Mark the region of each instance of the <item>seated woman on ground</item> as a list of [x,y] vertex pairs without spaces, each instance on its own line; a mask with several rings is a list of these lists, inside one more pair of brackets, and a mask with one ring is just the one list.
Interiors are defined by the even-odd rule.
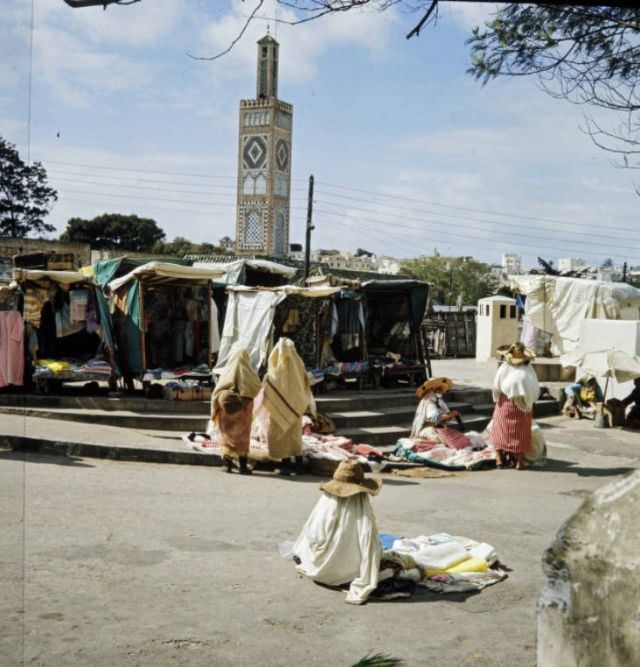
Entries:
[[581,418],[585,417],[591,419],[595,418],[595,411],[596,403],[603,402],[603,396],[602,391],[596,379],[593,375],[585,375],[575,383],[568,385],[565,389],[565,402],[562,411],[565,416]]
[[625,426],[636,429],[640,429],[640,378],[636,378],[634,381],[634,388],[630,394],[626,398],[622,400],[622,404],[625,408],[631,406],[630,410],[627,413],[625,419]]
[[456,449],[461,449],[472,446],[468,436],[446,425],[453,420],[457,420],[460,424],[460,414],[458,410],[450,410],[444,401],[442,396],[453,388],[453,383],[448,377],[431,378],[417,389],[416,394],[420,401],[416,411],[411,433],[411,437],[439,442]]

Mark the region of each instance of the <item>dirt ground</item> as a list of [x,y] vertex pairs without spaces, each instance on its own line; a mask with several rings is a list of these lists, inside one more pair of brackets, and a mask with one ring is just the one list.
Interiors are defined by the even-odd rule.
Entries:
[[0,452],[0,664],[54,667],[136,665],[299,665],[350,666],[369,653],[383,652],[401,658],[406,665],[523,667],[536,664],[536,603],[542,583],[541,555],[561,524],[579,505],[585,494],[637,466],[637,458],[592,453],[566,446],[550,448],[548,467],[529,471],[495,470],[424,479],[384,477],[383,491],[372,500],[380,531],[405,536],[443,532],[467,536],[494,544],[502,561],[512,569],[507,580],[477,594],[441,596],[424,592],[409,602],[376,602],[358,608],[344,603],[344,594],[320,587],[297,575],[292,564],[278,556],[278,543],[294,538],[317,500],[319,478],[308,476],[287,479],[265,474],[243,477],[207,467],[133,463]]

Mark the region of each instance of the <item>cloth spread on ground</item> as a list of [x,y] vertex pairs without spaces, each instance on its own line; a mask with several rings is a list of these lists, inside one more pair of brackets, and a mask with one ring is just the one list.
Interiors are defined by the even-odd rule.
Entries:
[[294,558],[298,559],[297,571],[320,583],[331,586],[350,585],[345,602],[353,604],[363,604],[377,585],[382,548],[378,536],[375,517],[367,494],[363,492],[347,498],[340,498],[324,493],[313,509],[293,547]]
[[19,312],[15,311],[0,311],[0,387],[4,387],[9,385],[22,386],[24,370],[24,325],[22,316]]
[[404,539],[399,538],[394,541],[391,549],[383,552],[381,570],[388,562],[393,566],[394,562],[400,564],[400,570],[394,575],[398,578],[410,578],[431,591],[443,593],[463,592],[481,589],[505,579],[507,574],[499,565],[498,556],[493,546],[464,537],[442,533],[433,535]]
[[269,357],[267,374],[264,379],[264,386],[260,408],[268,414],[268,443],[270,455],[274,458],[281,458],[302,455],[302,416],[309,405],[315,410],[308,377],[302,360],[297,353],[293,341],[281,337]]

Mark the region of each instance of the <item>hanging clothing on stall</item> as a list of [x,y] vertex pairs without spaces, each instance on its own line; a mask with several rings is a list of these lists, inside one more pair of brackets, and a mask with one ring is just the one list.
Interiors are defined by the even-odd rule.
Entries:
[[25,321],[29,322],[36,328],[40,327],[42,309],[49,298],[49,290],[45,288],[30,288],[25,291],[23,313]]
[[10,385],[23,386],[24,366],[24,324],[22,315],[15,311],[0,311],[0,388]]
[[69,294],[70,318],[73,322],[86,322],[87,308],[89,300],[89,290],[85,288],[70,290]]
[[315,415],[315,405],[303,361],[297,353],[293,341],[283,337],[278,342],[269,356],[267,373],[264,379],[264,389],[262,405],[268,416],[268,424],[267,435],[269,454],[273,459],[280,459],[302,455],[302,417],[309,405]]

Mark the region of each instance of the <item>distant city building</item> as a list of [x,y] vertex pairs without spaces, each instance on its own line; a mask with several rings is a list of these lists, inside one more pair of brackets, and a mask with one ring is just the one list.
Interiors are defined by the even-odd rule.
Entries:
[[319,251],[316,258],[318,262],[325,264],[329,269],[347,270],[380,273],[390,275],[395,275],[400,273],[400,260],[387,256],[363,255],[355,255],[351,253],[334,250],[326,250],[324,251]]
[[289,227],[291,160],[292,106],[278,99],[278,67],[279,43],[268,33],[258,43],[257,82],[256,99],[240,100],[240,119],[238,161],[238,182],[236,228],[236,253],[240,255],[265,255],[280,257],[287,255],[289,248]]
[[517,275],[522,273],[522,264],[521,255],[517,254],[506,253],[502,255],[502,261],[501,266],[503,272],[509,275]]
[[570,258],[559,258],[557,266],[558,271],[562,272],[569,271],[575,271],[586,268],[588,265],[584,259],[580,258],[572,257],[574,258],[568,257]]

